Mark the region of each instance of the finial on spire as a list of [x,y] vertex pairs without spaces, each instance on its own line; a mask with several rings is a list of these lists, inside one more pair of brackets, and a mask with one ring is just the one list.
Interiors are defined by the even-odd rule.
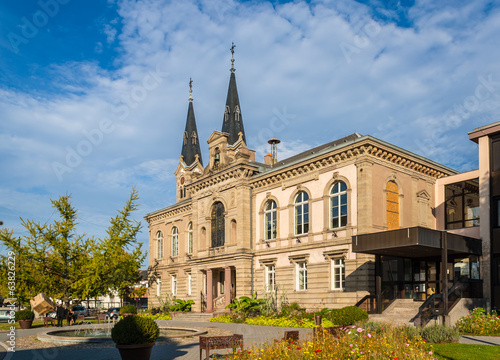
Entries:
[[234,73],[235,72],[234,63],[235,59],[234,61],[234,52],[235,52],[234,50],[236,46],[235,45],[233,41],[232,44],[232,45],[230,49],[232,55],[231,64],[232,62],[232,66],[230,70],[230,71]]
[[190,90],[189,91],[190,95],[189,97],[189,101],[191,102],[193,101],[192,94],[192,85],[193,81],[191,77],[189,83],[189,85]]

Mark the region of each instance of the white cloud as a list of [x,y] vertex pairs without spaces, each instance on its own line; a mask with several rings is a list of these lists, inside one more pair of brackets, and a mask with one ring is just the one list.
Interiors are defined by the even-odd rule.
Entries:
[[[373,17],[368,7],[353,1],[320,1],[310,4],[300,1],[272,5],[265,2],[207,1],[123,1],[118,2],[120,17],[103,26],[106,41],[117,48],[119,67],[114,71],[102,69],[95,61],[55,63],[48,69],[51,84],[58,92],[23,93],[7,88],[0,88],[0,152],[3,170],[0,192],[21,203],[4,202],[5,214],[30,214],[29,195],[54,198],[69,191],[80,202],[87,221],[100,225],[117,209],[135,183],[141,195],[142,211],[147,213],[175,202],[175,188],[172,176],[178,161],[186,116],[189,78],[194,80],[195,112],[204,154],[208,151],[205,141],[213,131],[220,129],[229,76],[231,41],[236,43],[235,65],[243,118],[249,147],[257,150],[257,160],[261,161],[268,149],[267,138],[274,137],[281,139],[279,158],[283,158],[355,132],[372,135],[461,170],[476,168],[476,145],[468,141],[466,134],[473,128],[498,119],[500,86],[466,116],[450,120],[450,113],[474,94],[481,76],[500,80],[498,36],[500,32],[500,12],[495,8],[485,11],[485,2],[445,5],[427,1],[417,2],[407,13],[414,26],[405,29]],[[65,165],[69,147],[74,150],[87,139],[84,133],[98,129],[102,119],[110,119],[114,128],[59,181],[51,166],[55,161]],[[288,116],[281,120],[275,111],[285,108]],[[386,15],[393,18],[400,15],[399,9]],[[345,56],[345,46],[352,51]],[[118,34],[118,22],[123,26]]]

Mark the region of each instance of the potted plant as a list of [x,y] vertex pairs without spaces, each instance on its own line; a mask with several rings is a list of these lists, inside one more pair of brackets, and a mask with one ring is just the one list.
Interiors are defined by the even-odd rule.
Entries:
[[124,318],[131,315],[136,315],[137,313],[137,309],[134,305],[128,304],[129,305],[124,305],[120,310],[120,315],[124,317]]
[[19,324],[21,329],[27,329],[31,328],[34,317],[34,312],[28,309],[24,309],[26,310],[15,311],[15,319]]
[[131,315],[121,320],[112,328],[111,333],[112,340],[115,342],[120,354],[122,360],[149,360],[155,341],[158,337],[160,332],[157,324],[153,319],[136,315]]

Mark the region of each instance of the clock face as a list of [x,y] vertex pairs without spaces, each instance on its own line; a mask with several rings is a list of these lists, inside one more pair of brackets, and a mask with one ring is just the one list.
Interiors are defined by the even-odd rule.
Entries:
[[180,183],[183,184],[184,184],[185,180],[183,176],[180,180]]

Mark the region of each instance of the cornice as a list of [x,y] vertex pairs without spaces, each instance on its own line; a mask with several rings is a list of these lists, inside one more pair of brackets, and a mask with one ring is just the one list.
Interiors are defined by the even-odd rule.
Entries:
[[190,203],[177,206],[169,207],[169,208],[162,211],[158,212],[153,215],[146,216],[145,218],[148,222],[150,225],[156,223],[160,222],[177,215],[181,215],[192,211],[192,204],[190,201]]
[[257,170],[256,166],[240,163],[224,169],[219,172],[211,174],[196,181],[188,185],[188,187],[192,192],[193,195],[205,189],[215,186],[229,188],[234,186],[234,181],[244,179],[250,178]]
[[345,164],[363,160],[372,160],[378,163],[395,165],[399,168],[412,171],[428,177],[436,179],[454,174],[447,168],[434,165],[430,162],[425,161],[424,159],[398,150],[381,143],[377,143],[374,139],[364,139],[364,140],[313,158],[267,173],[262,174],[251,180],[251,187],[254,189],[263,188],[269,185],[275,185],[283,183],[297,177],[320,172],[326,168],[337,167],[341,164]]

